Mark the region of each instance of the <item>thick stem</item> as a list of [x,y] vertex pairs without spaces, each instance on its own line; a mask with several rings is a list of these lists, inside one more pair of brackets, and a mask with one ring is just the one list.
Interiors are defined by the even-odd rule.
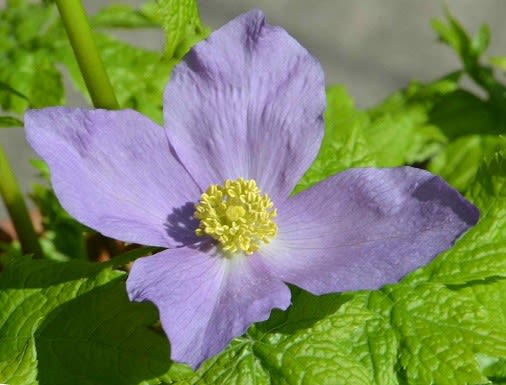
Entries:
[[81,71],[94,106],[97,108],[112,109],[118,109],[119,106],[109,79],[104,66],[100,57],[89,25],[86,16],[85,11],[80,0],[55,0],[66,31]]
[[0,145],[0,192],[11,220],[15,229],[23,252],[27,254],[32,254],[37,258],[42,257],[42,250],[27,208],[18,184],[4,151]]

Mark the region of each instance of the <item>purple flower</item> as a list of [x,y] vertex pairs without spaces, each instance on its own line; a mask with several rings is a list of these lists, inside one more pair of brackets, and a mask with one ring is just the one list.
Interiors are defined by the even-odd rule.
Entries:
[[441,179],[423,170],[407,167],[384,169],[351,169],[331,177],[296,196],[290,197],[292,189],[316,156],[322,139],[325,98],[323,72],[318,62],[281,28],[265,24],[263,13],[254,10],[235,19],[198,44],[174,70],[164,95],[164,129],[133,110],[114,111],[55,108],[28,111],[25,118],[28,140],[49,165],[56,194],[68,212],[87,225],[108,236],[130,242],[165,247],[164,251],[135,261],[126,284],[131,301],[151,301],[158,307],[162,325],[171,342],[171,358],[194,366],[223,349],[231,339],[244,333],[251,323],[267,319],[273,308],[286,309],[290,304],[290,293],[285,281],[316,294],[359,289],[374,289],[398,280],[452,245],[456,238],[478,220],[479,211]]

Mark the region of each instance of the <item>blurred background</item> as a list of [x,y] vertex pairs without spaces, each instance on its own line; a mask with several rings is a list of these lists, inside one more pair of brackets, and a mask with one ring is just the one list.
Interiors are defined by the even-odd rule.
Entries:
[[[430,26],[430,19],[444,17],[444,5],[473,34],[482,22],[490,26],[492,38],[488,56],[506,55],[506,0],[448,0],[444,3],[436,0],[313,0],[199,0],[202,21],[211,29],[215,29],[241,13],[254,8],[264,9],[269,23],[282,26],[314,55],[320,60],[325,71],[327,84],[343,83],[361,109],[373,106],[391,93],[406,85],[412,79],[427,81],[459,68],[459,62],[452,51],[438,42]],[[28,191],[36,174],[28,159],[36,157],[25,142],[22,129],[0,129],[0,138],[24,190]],[[161,49],[163,44],[162,31],[155,30],[135,31],[115,30],[114,34],[137,45],[153,49]],[[84,5],[90,14],[113,1],[84,0]],[[69,87],[67,93],[70,106],[85,105],[83,99]],[[133,5],[142,4],[141,0],[120,1]],[[4,208],[0,205],[0,220],[6,216]],[[0,6],[4,7],[5,1],[0,0]]]

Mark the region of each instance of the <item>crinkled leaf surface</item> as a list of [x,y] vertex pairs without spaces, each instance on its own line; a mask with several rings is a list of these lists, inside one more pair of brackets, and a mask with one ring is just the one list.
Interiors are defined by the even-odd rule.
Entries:
[[295,190],[297,192],[314,184],[328,176],[352,167],[375,166],[375,160],[367,146],[367,141],[364,135],[364,128],[368,123],[368,119],[365,113],[358,110],[354,107],[354,102],[342,86],[333,86],[327,90],[327,108],[325,114],[325,134],[317,157],[298,185]]
[[12,263],[0,276],[0,382],[13,385],[48,384],[84,384],[88,385],[111,384],[158,384],[163,379],[170,381],[186,376],[190,371],[186,367],[171,364],[168,359],[169,347],[165,337],[153,327],[157,320],[157,313],[150,304],[131,304],[125,294],[124,273],[112,270],[101,265],[75,261],[63,263],[23,260]]
[[[400,352],[400,374],[411,384],[481,384],[487,381],[477,363],[476,352],[496,357],[504,357],[506,353],[506,325],[503,319],[497,319],[494,303],[482,303],[474,297],[472,289],[466,288],[459,290],[435,283],[429,283],[411,288],[399,286],[390,294],[395,300],[392,313],[392,323],[399,336]],[[496,290],[500,288],[488,286],[485,290]]]

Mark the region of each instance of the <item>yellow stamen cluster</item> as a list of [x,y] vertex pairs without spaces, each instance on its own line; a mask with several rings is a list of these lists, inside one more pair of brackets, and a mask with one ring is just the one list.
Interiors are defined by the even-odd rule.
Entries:
[[277,233],[277,226],[273,219],[277,216],[271,200],[267,194],[262,195],[254,180],[246,180],[242,178],[234,180],[227,179],[223,186],[211,185],[201,197],[199,202],[196,206],[195,217],[201,221],[196,231],[197,236],[209,236],[218,241],[222,250],[231,254],[241,251],[248,255],[250,255],[259,249],[261,242],[268,243]]

